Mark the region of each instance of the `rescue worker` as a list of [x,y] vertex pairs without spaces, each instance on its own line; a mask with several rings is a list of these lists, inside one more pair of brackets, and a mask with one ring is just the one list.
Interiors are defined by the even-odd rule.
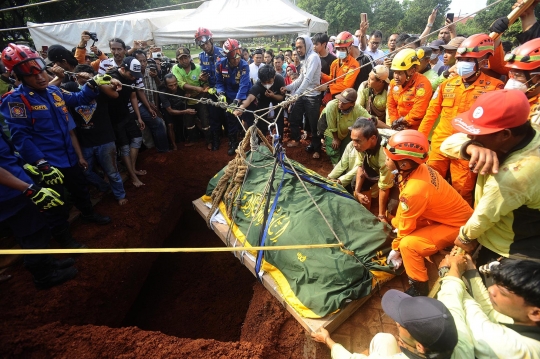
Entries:
[[414,49],[403,49],[395,55],[392,61],[391,68],[394,77],[390,83],[387,104],[388,111],[387,124],[391,125],[392,129],[398,130],[407,129],[418,129],[421,121],[425,114],[432,95],[432,89],[431,84],[425,76],[417,72],[420,63]]
[[[337,35],[335,42],[335,51],[337,59],[333,61],[330,67],[330,75],[328,75],[321,73],[322,84],[335,79],[337,79],[326,86],[333,99],[338,94],[349,88],[353,88],[359,71],[354,69],[359,69],[359,62],[351,55],[350,51],[354,41],[354,37],[351,33],[344,31]],[[321,91],[326,90],[326,87],[322,87]]]
[[[215,88],[217,76],[216,71],[216,66],[222,56],[222,49],[214,45],[212,32],[208,29],[203,27],[199,27],[195,34],[195,39],[196,45],[200,47],[203,51],[199,53],[199,61],[201,73],[199,80],[203,83],[207,83],[210,88]],[[220,144],[220,140],[222,128],[221,119],[223,112],[220,108],[210,105],[203,105],[207,107],[207,111],[209,116],[210,128],[212,139],[212,151],[218,151]],[[213,101],[217,101],[217,96],[206,92],[205,96]]]
[[[36,185],[24,170],[20,159],[14,155],[15,149],[5,134],[0,130],[0,221],[6,223],[11,229],[21,248],[26,249],[47,249],[52,236],[45,217],[40,211],[44,211],[54,207],[64,205],[56,191]],[[38,289],[45,289],[62,283],[73,278],[77,274],[77,270],[71,266],[76,262],[71,257],[60,261],[49,255],[24,255],[24,266],[32,273],[34,283]]]
[[[12,71],[23,84],[3,97],[0,106],[0,112],[5,118],[11,132],[13,144],[25,162],[36,166],[35,174],[44,176],[44,183],[55,188],[59,192],[63,192],[60,186],[62,184],[66,187],[73,198],[75,205],[82,213],[81,219],[100,224],[107,224],[111,221],[109,217],[100,215],[94,212],[83,171],[88,165],[84,158],[75,133],[76,125],[68,110],[67,106],[89,105],[98,94],[97,82],[100,78],[96,77],[85,84],[80,92],[74,93],[63,91],[54,86],[49,86],[45,63],[36,51],[22,45],[9,44],[2,52],[2,58],[6,68]],[[75,242],[69,231],[69,209],[67,205],[54,208],[47,212],[53,237],[64,247],[77,248],[84,247],[79,243]]]
[[[241,58],[241,46],[237,40],[233,39],[228,39],[224,44],[222,49],[224,57],[217,63],[216,70],[216,89],[219,101],[238,106],[245,100],[252,85],[249,76],[249,66],[246,61]],[[229,143],[228,155],[233,156],[238,145],[238,134],[240,125],[237,117],[233,115],[232,111],[226,111]]]
[[505,60],[507,61],[505,66],[509,69],[509,78],[504,89],[516,89],[524,92],[528,99],[530,106],[529,121],[534,124],[540,125],[540,37],[527,42],[513,50],[510,54],[506,55]]
[[[452,126],[452,121],[458,113],[466,112],[481,94],[503,88],[504,84],[500,81],[487,75],[480,70],[487,65],[489,57],[493,55],[494,49],[493,41],[487,34],[475,34],[463,41],[457,51],[457,71],[460,76],[453,77],[443,82],[431,100],[425,116],[418,130],[428,137],[434,127],[431,139],[430,157],[427,163],[445,179],[450,171],[452,185],[465,200],[472,205],[472,193],[476,180],[476,175],[470,171],[468,161],[448,158],[440,152],[440,145],[447,138],[456,132]],[[439,123],[435,125],[439,117]]]
[[[540,236],[540,190],[538,178],[540,174],[540,130],[528,121],[529,110],[527,97],[521,91],[503,89],[482,94],[471,108],[465,113],[458,114],[452,123],[456,131],[463,132],[450,137],[441,144],[441,151],[453,158],[468,159],[474,172],[483,169],[478,176],[475,189],[475,209],[471,217],[461,228],[455,244],[472,254],[479,244],[483,244],[478,256],[477,265],[482,265],[502,257],[540,261],[540,250],[538,245]],[[499,167],[488,171],[483,168],[485,163],[488,167],[494,163]]]
[[387,167],[396,174],[396,179],[400,189],[399,202],[396,217],[392,220],[392,224],[397,230],[397,236],[392,243],[392,250],[388,256],[387,261],[399,268],[402,259],[411,287],[405,292],[412,296],[427,295],[429,290],[428,281],[428,273],[424,263],[424,257],[430,256],[447,247],[452,246],[461,226],[466,223],[473,211],[467,203],[435,170],[426,165],[428,157],[429,144],[426,136],[415,130],[404,130],[392,135],[384,151],[387,157],[386,162]]

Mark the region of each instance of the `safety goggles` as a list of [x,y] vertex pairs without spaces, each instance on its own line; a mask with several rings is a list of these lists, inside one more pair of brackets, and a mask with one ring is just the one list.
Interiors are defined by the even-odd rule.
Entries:
[[39,58],[32,58],[24,60],[18,64],[14,66],[13,70],[15,74],[25,76],[30,75],[34,75],[39,74],[46,69],[46,63],[42,58],[38,57]]
[[200,38],[196,39],[196,43],[198,47],[202,46],[207,43],[210,39],[210,37],[208,36],[201,36]]

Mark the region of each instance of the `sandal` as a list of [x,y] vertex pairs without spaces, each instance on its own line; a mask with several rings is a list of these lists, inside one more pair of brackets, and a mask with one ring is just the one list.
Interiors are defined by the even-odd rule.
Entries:
[[320,157],[320,156],[319,152],[314,152],[312,157],[315,159],[319,159]]

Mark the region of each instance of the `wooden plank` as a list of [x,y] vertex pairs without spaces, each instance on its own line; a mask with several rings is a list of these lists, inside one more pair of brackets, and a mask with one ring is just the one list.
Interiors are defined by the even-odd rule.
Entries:
[[[277,289],[277,285],[270,275],[263,275],[262,280],[263,285],[293,316],[308,332],[317,331],[321,328],[326,328],[331,333],[368,300],[371,295],[351,302],[349,303],[337,313],[320,319],[313,319],[303,317],[290,306],[288,304]],[[232,232],[229,233],[229,226],[225,224],[213,223],[214,231],[225,244],[234,242],[236,238]],[[200,198],[192,202],[196,211],[205,219],[210,210]],[[250,257],[244,255],[243,260],[243,264],[256,276],[255,268],[256,264]],[[226,240],[229,235],[229,241]]]

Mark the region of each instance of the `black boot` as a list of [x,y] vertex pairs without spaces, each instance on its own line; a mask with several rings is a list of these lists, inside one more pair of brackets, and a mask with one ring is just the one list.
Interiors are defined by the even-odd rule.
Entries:
[[87,246],[76,241],[75,240],[72,236],[68,227],[60,232],[53,234],[53,238],[64,248],[77,249],[88,248]]
[[227,136],[229,137],[229,145],[228,152],[227,152],[229,156],[233,156],[235,153],[235,151],[238,146],[237,134]]
[[220,144],[221,131],[212,131],[211,136],[212,134],[212,151],[216,151],[219,150]]
[[28,265],[28,269],[32,274],[34,283],[37,289],[46,289],[63,283],[75,277],[77,273],[77,269],[73,267],[70,267],[62,269],[56,269],[53,264],[49,261],[43,261],[43,262],[29,266]]
[[51,262],[53,268],[56,269],[65,269],[70,267],[74,265],[76,261],[74,258],[59,259],[53,258]]
[[411,286],[409,288],[405,293],[413,297],[420,296],[428,296],[429,292],[429,285],[428,281],[423,282],[419,281],[415,281],[410,278],[409,277],[409,282]]
[[213,147],[212,135],[209,129],[205,130],[203,130],[205,141],[208,151],[209,149],[210,151]]
[[81,218],[85,221],[92,222],[94,223],[103,225],[107,224],[111,222],[111,218],[110,217],[101,215],[94,212],[94,213],[87,215],[81,214]]

